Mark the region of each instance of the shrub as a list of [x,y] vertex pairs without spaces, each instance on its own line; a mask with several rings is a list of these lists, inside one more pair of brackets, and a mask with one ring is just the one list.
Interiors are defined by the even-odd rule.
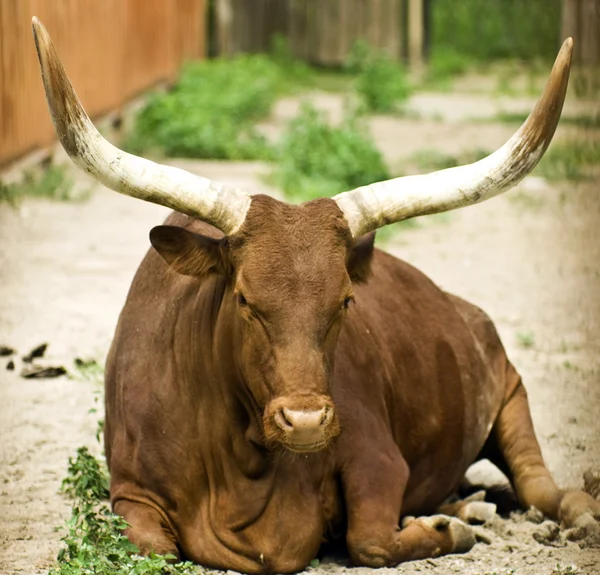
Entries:
[[355,88],[362,100],[368,111],[386,113],[397,112],[402,104],[410,97],[411,89],[406,71],[386,53],[373,50],[364,42],[359,41],[355,43],[349,56],[346,68],[349,72],[357,74]]
[[343,191],[390,177],[380,152],[375,146],[360,119],[354,114],[347,114],[340,126],[332,126],[324,119],[323,115],[310,105],[304,104],[299,116],[292,120],[282,140],[277,154],[278,166],[274,175],[275,181],[284,191],[289,198],[305,200],[334,195]]
[[145,106],[136,117],[133,129],[124,146],[135,153],[141,153],[150,149],[158,149],[170,156],[227,159],[253,159],[269,157],[271,152],[266,140],[253,128],[253,122],[269,113],[276,96],[280,93],[283,80],[282,69],[265,55],[241,55],[231,59],[222,59],[190,63],[183,70],[179,80],[170,92],[155,93],[150,96]]

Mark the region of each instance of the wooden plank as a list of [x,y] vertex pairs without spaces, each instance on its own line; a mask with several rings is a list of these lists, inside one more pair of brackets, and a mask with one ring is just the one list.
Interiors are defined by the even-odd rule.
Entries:
[[600,2],[597,0],[582,0],[580,23],[581,21],[580,41],[581,45],[580,56],[580,61],[583,66],[596,67],[600,65]]
[[85,108],[92,117],[117,109],[128,99],[161,80],[172,78],[184,58],[201,56],[204,34],[204,0],[88,0],[84,3],[78,0],[0,0],[0,166],[34,149],[50,144],[54,139],[54,132],[47,109],[31,32],[31,16],[37,15],[49,31],[69,75]]
[[224,56],[232,54],[232,35],[233,17],[232,0],[215,0],[216,25],[217,31],[217,50],[218,54]]
[[424,33],[424,9],[423,0],[408,0],[408,57],[410,66],[418,71],[422,67],[423,61]]
[[574,37],[573,57],[574,61],[579,62],[581,55],[581,44],[579,36],[580,30],[580,17],[581,13],[580,8],[580,0],[563,0],[562,21],[562,38],[570,37]]

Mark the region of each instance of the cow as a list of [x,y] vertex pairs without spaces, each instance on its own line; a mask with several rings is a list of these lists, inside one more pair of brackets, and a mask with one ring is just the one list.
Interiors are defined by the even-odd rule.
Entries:
[[546,468],[535,435],[523,381],[507,357],[493,323],[478,307],[443,291],[414,267],[374,248],[374,234],[378,227],[415,216],[444,211],[483,201],[513,187],[534,168],[550,142],[558,123],[567,88],[573,42],[565,40],[541,97],[526,122],[502,148],[476,163],[423,175],[398,178],[297,205],[235,189],[122,152],[103,139],[84,112],[44,27],[34,18],[33,29],[48,104],[59,139],[70,157],[95,179],[118,192],[174,208],[174,213],[150,232],[151,247],[135,275],[107,358],[105,382],[105,451],[111,473],[110,494],[112,508],[128,522],[127,537],[144,553],[170,553],[209,567],[252,573],[293,572],[306,568],[325,541],[344,541],[353,564],[376,567],[467,551],[475,544],[474,529],[468,524],[470,503],[445,507],[446,516],[435,511],[456,490],[470,465],[486,457],[506,473],[523,508],[534,507],[580,536],[599,535],[600,503],[582,491],[559,489]]

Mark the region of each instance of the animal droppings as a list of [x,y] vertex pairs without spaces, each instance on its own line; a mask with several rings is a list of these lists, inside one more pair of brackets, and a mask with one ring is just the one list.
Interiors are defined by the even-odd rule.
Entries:
[[61,376],[67,374],[67,370],[63,366],[52,367],[48,367],[36,365],[32,365],[24,368],[21,372],[21,377],[29,379],[38,378],[53,378]]
[[28,354],[22,358],[23,362],[27,363],[31,363],[34,359],[43,357],[45,353],[48,346],[48,343],[43,343],[32,349],[29,354]]

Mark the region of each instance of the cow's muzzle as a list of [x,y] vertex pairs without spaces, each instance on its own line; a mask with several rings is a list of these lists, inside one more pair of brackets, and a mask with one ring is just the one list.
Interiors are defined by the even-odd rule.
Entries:
[[339,426],[334,406],[330,399],[324,396],[305,398],[279,398],[270,402],[265,411],[264,418],[265,434],[268,440],[278,442],[291,451],[303,453],[319,451],[327,446],[332,439],[339,434]]

